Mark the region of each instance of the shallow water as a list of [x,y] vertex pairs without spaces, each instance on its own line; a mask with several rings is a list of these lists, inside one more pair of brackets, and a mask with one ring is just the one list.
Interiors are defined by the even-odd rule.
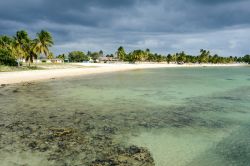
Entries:
[[[96,164],[110,165],[111,157],[115,156],[122,166],[121,157],[134,165],[140,164],[162,166],[172,165],[179,166],[206,166],[211,165],[216,166],[237,165],[241,166],[250,165],[250,67],[227,67],[207,68],[176,68],[139,70],[56,80],[37,83],[12,85],[0,87],[0,128],[1,132],[0,139],[0,159],[4,161],[2,165],[57,165],[92,165]],[[132,144],[146,149],[140,151],[140,155],[146,155],[142,160],[138,160],[129,148]],[[153,163],[147,155],[152,155],[154,161]]]

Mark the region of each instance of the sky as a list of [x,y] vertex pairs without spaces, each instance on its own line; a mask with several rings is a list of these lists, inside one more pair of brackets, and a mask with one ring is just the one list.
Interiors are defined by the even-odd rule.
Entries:
[[250,53],[250,0],[0,0],[0,35],[13,35],[19,30],[27,30],[31,37],[35,37],[36,33],[43,29],[47,30],[53,34],[55,44],[52,49],[56,54],[67,53],[71,51],[78,50],[86,52],[103,50],[107,54],[114,53],[119,46],[123,46],[127,52],[137,49],[144,49],[148,48],[153,52],[164,54],[173,53],[184,51],[189,54],[198,55],[200,49],[208,49],[214,54],[218,54],[222,56],[242,56]]

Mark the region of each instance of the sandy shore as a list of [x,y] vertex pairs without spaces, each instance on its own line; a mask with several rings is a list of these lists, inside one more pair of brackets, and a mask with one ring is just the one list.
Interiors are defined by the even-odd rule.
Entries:
[[[141,69],[152,68],[156,68],[177,67],[200,67],[207,66],[205,67],[225,66],[223,67],[230,66],[243,66],[243,64],[186,64],[182,65],[172,64],[93,64],[89,63],[89,64],[78,63],[76,68],[57,69],[39,70],[24,71],[10,72],[4,72],[0,73],[0,84],[11,84],[25,82],[44,80],[56,78],[60,78],[74,76],[86,75],[104,73],[120,71],[131,70]],[[80,66],[84,66],[87,68],[79,68],[79,64]]]

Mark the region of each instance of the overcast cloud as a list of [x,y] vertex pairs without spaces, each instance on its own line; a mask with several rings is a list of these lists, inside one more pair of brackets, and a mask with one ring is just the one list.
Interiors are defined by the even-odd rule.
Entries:
[[151,51],[165,54],[178,52],[183,50],[191,54],[197,54],[200,48],[208,49],[215,53],[226,56],[233,55],[241,56],[250,53],[250,0],[52,0],[0,0],[0,34],[14,35],[17,30],[25,29],[34,37],[36,32],[45,29],[51,32],[55,40],[55,45],[53,49],[57,54],[62,53],[66,53],[73,50],[92,51],[98,51],[101,49],[106,53],[113,53],[121,44],[128,51],[135,49],[142,49],[149,48]]

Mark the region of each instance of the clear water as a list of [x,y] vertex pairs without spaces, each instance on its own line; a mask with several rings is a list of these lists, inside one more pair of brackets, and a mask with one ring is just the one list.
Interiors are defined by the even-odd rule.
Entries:
[[[28,126],[36,127],[41,126],[36,131],[46,133],[50,127],[65,128],[73,128],[78,134],[83,135],[86,145],[90,148],[80,151],[73,157],[65,154],[62,158],[68,162],[76,165],[82,161],[93,160],[107,155],[114,145],[121,144],[126,146],[133,145],[147,148],[153,157],[156,166],[165,166],[169,165],[182,166],[226,166],[230,165],[243,166],[250,165],[250,67],[216,68],[175,68],[139,70],[73,78],[48,81],[26,85],[19,84],[0,88],[0,129],[2,134],[0,144],[0,158],[5,165],[23,164],[44,165],[61,165],[57,161],[51,160],[45,161],[54,149],[43,152],[28,148],[26,143],[32,139],[38,139],[42,142],[42,137],[32,133],[28,140],[21,135]],[[15,130],[10,131],[8,125],[18,123],[23,123]],[[98,135],[107,136],[104,140],[95,139]],[[109,145],[107,141],[112,141]],[[55,145],[51,141],[51,146]],[[101,145],[106,148],[101,149]]]

